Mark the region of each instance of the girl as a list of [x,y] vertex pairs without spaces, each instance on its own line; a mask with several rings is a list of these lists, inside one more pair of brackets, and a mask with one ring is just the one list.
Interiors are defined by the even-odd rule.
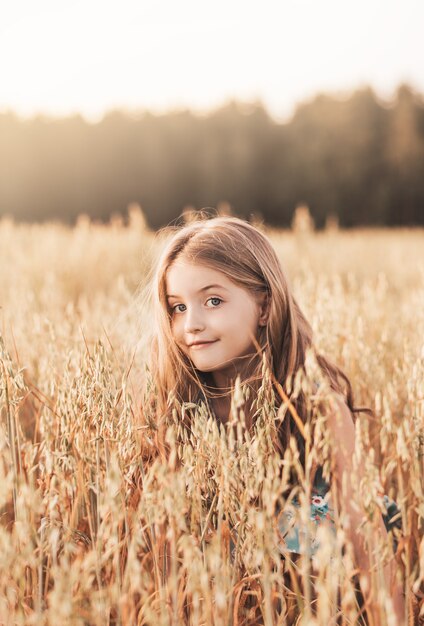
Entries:
[[[297,440],[301,463],[305,464],[305,444],[301,433],[306,420],[308,399],[302,391],[291,402],[284,392],[299,371],[303,371],[307,352],[313,349],[312,330],[291,292],[277,256],[268,238],[258,229],[243,220],[233,217],[216,217],[190,223],[174,233],[160,257],[151,286],[154,312],[158,327],[152,343],[150,370],[155,390],[154,409],[159,418],[169,413],[172,396],[182,402],[205,402],[213,416],[222,423],[227,423],[231,410],[231,395],[237,377],[252,390],[244,408],[247,422],[252,423],[257,392],[262,382],[264,358],[269,365],[276,390],[277,405],[287,400],[292,414],[281,422],[277,445],[282,455],[292,436]],[[355,531],[363,519],[353,504],[354,496],[350,482],[341,480],[344,474],[352,475],[355,437],[354,414],[364,409],[354,407],[350,381],[342,371],[321,354],[315,353],[316,361],[333,394],[334,403],[327,416],[327,424],[331,431],[334,457],[333,479],[351,521],[347,533],[353,545],[364,599],[370,602],[369,614],[375,616],[379,611],[368,596],[370,587],[370,560],[362,541]],[[329,485],[323,479],[321,468],[316,468],[311,510],[314,518],[332,517],[328,499]],[[400,587],[393,579],[394,569],[387,564],[384,571],[387,585],[390,589],[399,624],[404,623],[404,602]],[[286,534],[286,550],[300,553],[298,529]],[[379,532],[384,535],[389,524],[387,517],[381,520]],[[288,519],[283,517],[279,528],[285,532]]]

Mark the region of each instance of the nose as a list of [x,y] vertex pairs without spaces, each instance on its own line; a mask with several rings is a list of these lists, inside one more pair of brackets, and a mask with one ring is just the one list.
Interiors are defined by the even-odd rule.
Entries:
[[201,313],[193,306],[186,311],[185,320],[185,332],[188,334],[204,330],[205,326]]

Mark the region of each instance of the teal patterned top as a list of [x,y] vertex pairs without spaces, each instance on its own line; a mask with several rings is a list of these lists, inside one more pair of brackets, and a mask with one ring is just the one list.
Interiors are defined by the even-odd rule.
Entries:
[[[318,468],[311,493],[310,512],[310,518],[313,522],[310,540],[310,555],[315,554],[318,549],[319,545],[316,535],[319,526],[325,523],[334,537],[336,533],[334,518],[334,512],[331,506],[330,491],[330,486],[322,477],[322,468]],[[307,529],[302,527],[296,514],[300,506],[299,500],[296,496],[287,507],[278,513],[278,529],[282,536],[282,552],[290,552],[298,554],[307,553],[304,549]],[[384,495],[383,500],[387,512],[382,516],[387,531],[391,531],[394,527],[401,528],[402,524],[399,509],[395,501]],[[396,538],[394,537],[394,548],[396,551],[397,543]]]
[[[319,468],[311,491],[310,512],[310,518],[313,522],[313,532],[310,538],[310,550],[312,555],[317,551],[319,544],[316,538],[316,533],[319,526],[325,523],[334,537],[336,532],[333,515],[333,510],[331,506],[329,486],[322,477],[322,473]],[[282,536],[282,552],[287,551],[300,554],[305,551],[301,549],[305,544],[307,529],[302,527],[297,516],[297,510],[301,507],[297,495],[282,511],[278,513],[278,529]]]
[[[310,518],[313,522],[313,532],[310,538],[310,555],[315,554],[319,546],[316,535],[319,526],[325,523],[334,537],[336,530],[334,519],[334,512],[331,505],[330,492],[330,486],[323,477],[322,467],[318,467],[311,492],[310,513]],[[277,511],[278,521],[278,527],[282,540],[281,551],[299,554],[303,554],[307,529],[301,526],[297,513],[300,507],[297,496],[291,500],[290,505],[286,505],[282,511]],[[401,528],[402,524],[399,508],[394,500],[390,500],[387,495],[383,495],[383,501],[387,512],[382,516],[387,531],[391,531],[394,527]],[[202,401],[208,404],[207,400],[203,393],[199,393],[197,401]],[[395,551],[397,546],[397,539],[393,537]]]

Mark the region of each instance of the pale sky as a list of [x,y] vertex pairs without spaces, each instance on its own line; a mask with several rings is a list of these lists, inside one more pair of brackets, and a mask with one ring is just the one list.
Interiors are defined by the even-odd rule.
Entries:
[[347,93],[366,84],[372,85],[381,97],[390,99],[396,86],[406,81],[424,94],[424,0],[418,0],[223,0],[67,0],[0,0],[0,111],[11,109],[26,117],[41,112],[58,116],[79,112],[92,122],[100,119],[106,110],[124,108],[131,111],[145,109],[161,113],[171,109],[187,107],[198,112],[206,112],[233,98],[247,103],[260,99],[276,119],[283,120],[290,116],[296,103],[312,97],[319,91]]

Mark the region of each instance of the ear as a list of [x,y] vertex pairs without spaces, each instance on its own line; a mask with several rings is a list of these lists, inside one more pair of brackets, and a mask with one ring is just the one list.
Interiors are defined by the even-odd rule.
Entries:
[[262,292],[259,297],[259,303],[260,309],[258,325],[261,326],[266,326],[269,317],[270,307],[270,295],[266,292]]

